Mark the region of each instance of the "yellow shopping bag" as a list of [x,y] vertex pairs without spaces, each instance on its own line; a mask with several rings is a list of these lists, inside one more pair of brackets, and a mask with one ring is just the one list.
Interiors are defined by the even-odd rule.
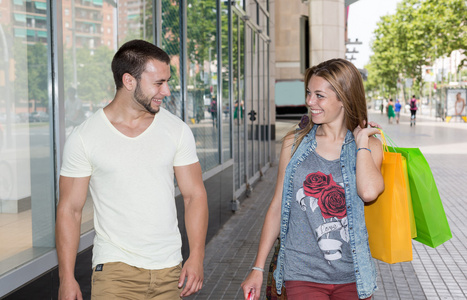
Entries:
[[365,205],[365,216],[369,239],[370,250],[373,257],[387,263],[395,263],[413,260],[412,252],[411,231],[410,224],[407,185],[403,169],[402,154],[388,152],[385,148],[381,171],[384,179],[385,189],[383,193],[374,201]]

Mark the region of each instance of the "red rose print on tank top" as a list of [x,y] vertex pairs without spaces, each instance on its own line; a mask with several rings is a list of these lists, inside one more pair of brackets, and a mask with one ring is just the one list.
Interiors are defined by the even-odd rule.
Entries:
[[313,214],[318,207],[324,222],[319,226],[313,229],[316,233],[319,246],[326,260],[330,261],[342,258],[342,242],[330,237],[331,232],[339,232],[342,240],[348,243],[349,242],[347,218],[345,198],[345,191],[343,187],[334,181],[331,174],[327,175],[321,172],[315,172],[307,175],[303,183],[303,187],[298,190],[296,194],[296,200],[300,205],[301,211],[306,211],[307,205],[306,200],[309,200],[309,205]]

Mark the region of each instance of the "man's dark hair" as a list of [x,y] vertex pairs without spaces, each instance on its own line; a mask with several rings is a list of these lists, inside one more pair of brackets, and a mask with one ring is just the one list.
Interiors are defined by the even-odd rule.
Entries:
[[170,64],[170,58],[166,52],[153,44],[143,40],[132,40],[127,42],[121,46],[114,56],[111,64],[111,68],[113,73],[115,83],[117,91],[123,86],[122,77],[125,73],[128,73],[138,80],[141,78],[141,74],[144,72],[146,64],[149,60],[153,59]]

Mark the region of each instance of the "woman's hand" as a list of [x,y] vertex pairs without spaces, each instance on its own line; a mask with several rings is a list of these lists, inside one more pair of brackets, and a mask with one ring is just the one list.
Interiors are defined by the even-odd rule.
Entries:
[[[263,280],[263,272],[255,270],[252,270],[245,280],[241,285],[242,288],[244,293],[244,299],[247,300],[259,300],[260,298],[261,288]],[[248,297],[251,291],[251,298]]]
[[373,121],[369,121],[368,124],[369,126],[374,128],[378,128],[382,129],[382,127],[377,123]]
[[364,202],[369,202],[375,200],[384,189],[384,181],[381,172],[381,167],[383,156],[382,144],[380,140],[372,135],[380,134],[379,125],[373,122],[368,123],[373,127],[361,128],[361,126],[356,127],[353,132],[357,149],[358,148],[366,148],[361,151],[357,151],[356,175],[357,181],[357,193]]
[[357,147],[358,148],[368,148],[369,144],[368,140],[370,136],[372,136],[376,134],[380,134],[380,132],[378,128],[381,128],[380,125],[375,122],[371,121],[372,122],[369,122],[370,127],[363,128],[359,126],[358,126],[354,129],[353,133]]

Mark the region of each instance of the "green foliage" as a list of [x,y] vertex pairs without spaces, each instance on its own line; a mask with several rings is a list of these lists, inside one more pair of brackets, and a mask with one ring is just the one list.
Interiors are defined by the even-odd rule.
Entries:
[[[162,19],[163,21],[161,25],[162,29],[162,49],[167,52],[169,56],[174,57],[180,57],[180,35],[179,12],[179,5],[177,1],[169,0],[161,0]],[[171,79],[169,83],[172,91],[178,90],[175,88],[180,85],[180,73],[178,69],[179,65],[175,66],[171,65]]]
[[77,88],[77,96],[85,102],[89,102],[94,104],[98,104],[103,101],[108,101],[112,99],[115,92],[115,88],[113,80],[113,76],[110,65],[114,54],[112,50],[105,46],[101,46],[92,51],[87,47],[76,49],[76,61],[78,62],[76,66],[77,78],[77,82],[74,84],[73,73],[73,60],[72,49],[67,50],[66,54],[64,57],[65,83],[70,85],[65,87],[65,91],[71,86]]
[[16,97],[21,101],[28,100],[33,100],[42,107],[47,107],[48,99],[48,78],[47,73],[48,69],[47,62],[47,49],[44,44],[40,43],[24,45],[21,39],[15,39],[15,72],[16,78],[14,82],[16,94]]
[[180,53],[180,39],[179,32],[180,34],[179,13],[179,4],[172,0],[161,0],[162,12],[162,19],[164,20],[162,23],[162,49],[167,52],[170,56],[179,55]]
[[[397,81],[406,78],[414,78],[414,85],[420,93],[423,87],[422,74],[422,66],[431,65],[438,58],[449,55],[455,50],[467,49],[467,6],[464,0],[403,0],[398,6],[395,14],[382,17],[375,32],[375,39],[372,45],[373,55],[370,59],[370,63],[367,67],[369,74],[367,88],[391,93],[397,90]],[[460,67],[464,64],[461,62]]]

